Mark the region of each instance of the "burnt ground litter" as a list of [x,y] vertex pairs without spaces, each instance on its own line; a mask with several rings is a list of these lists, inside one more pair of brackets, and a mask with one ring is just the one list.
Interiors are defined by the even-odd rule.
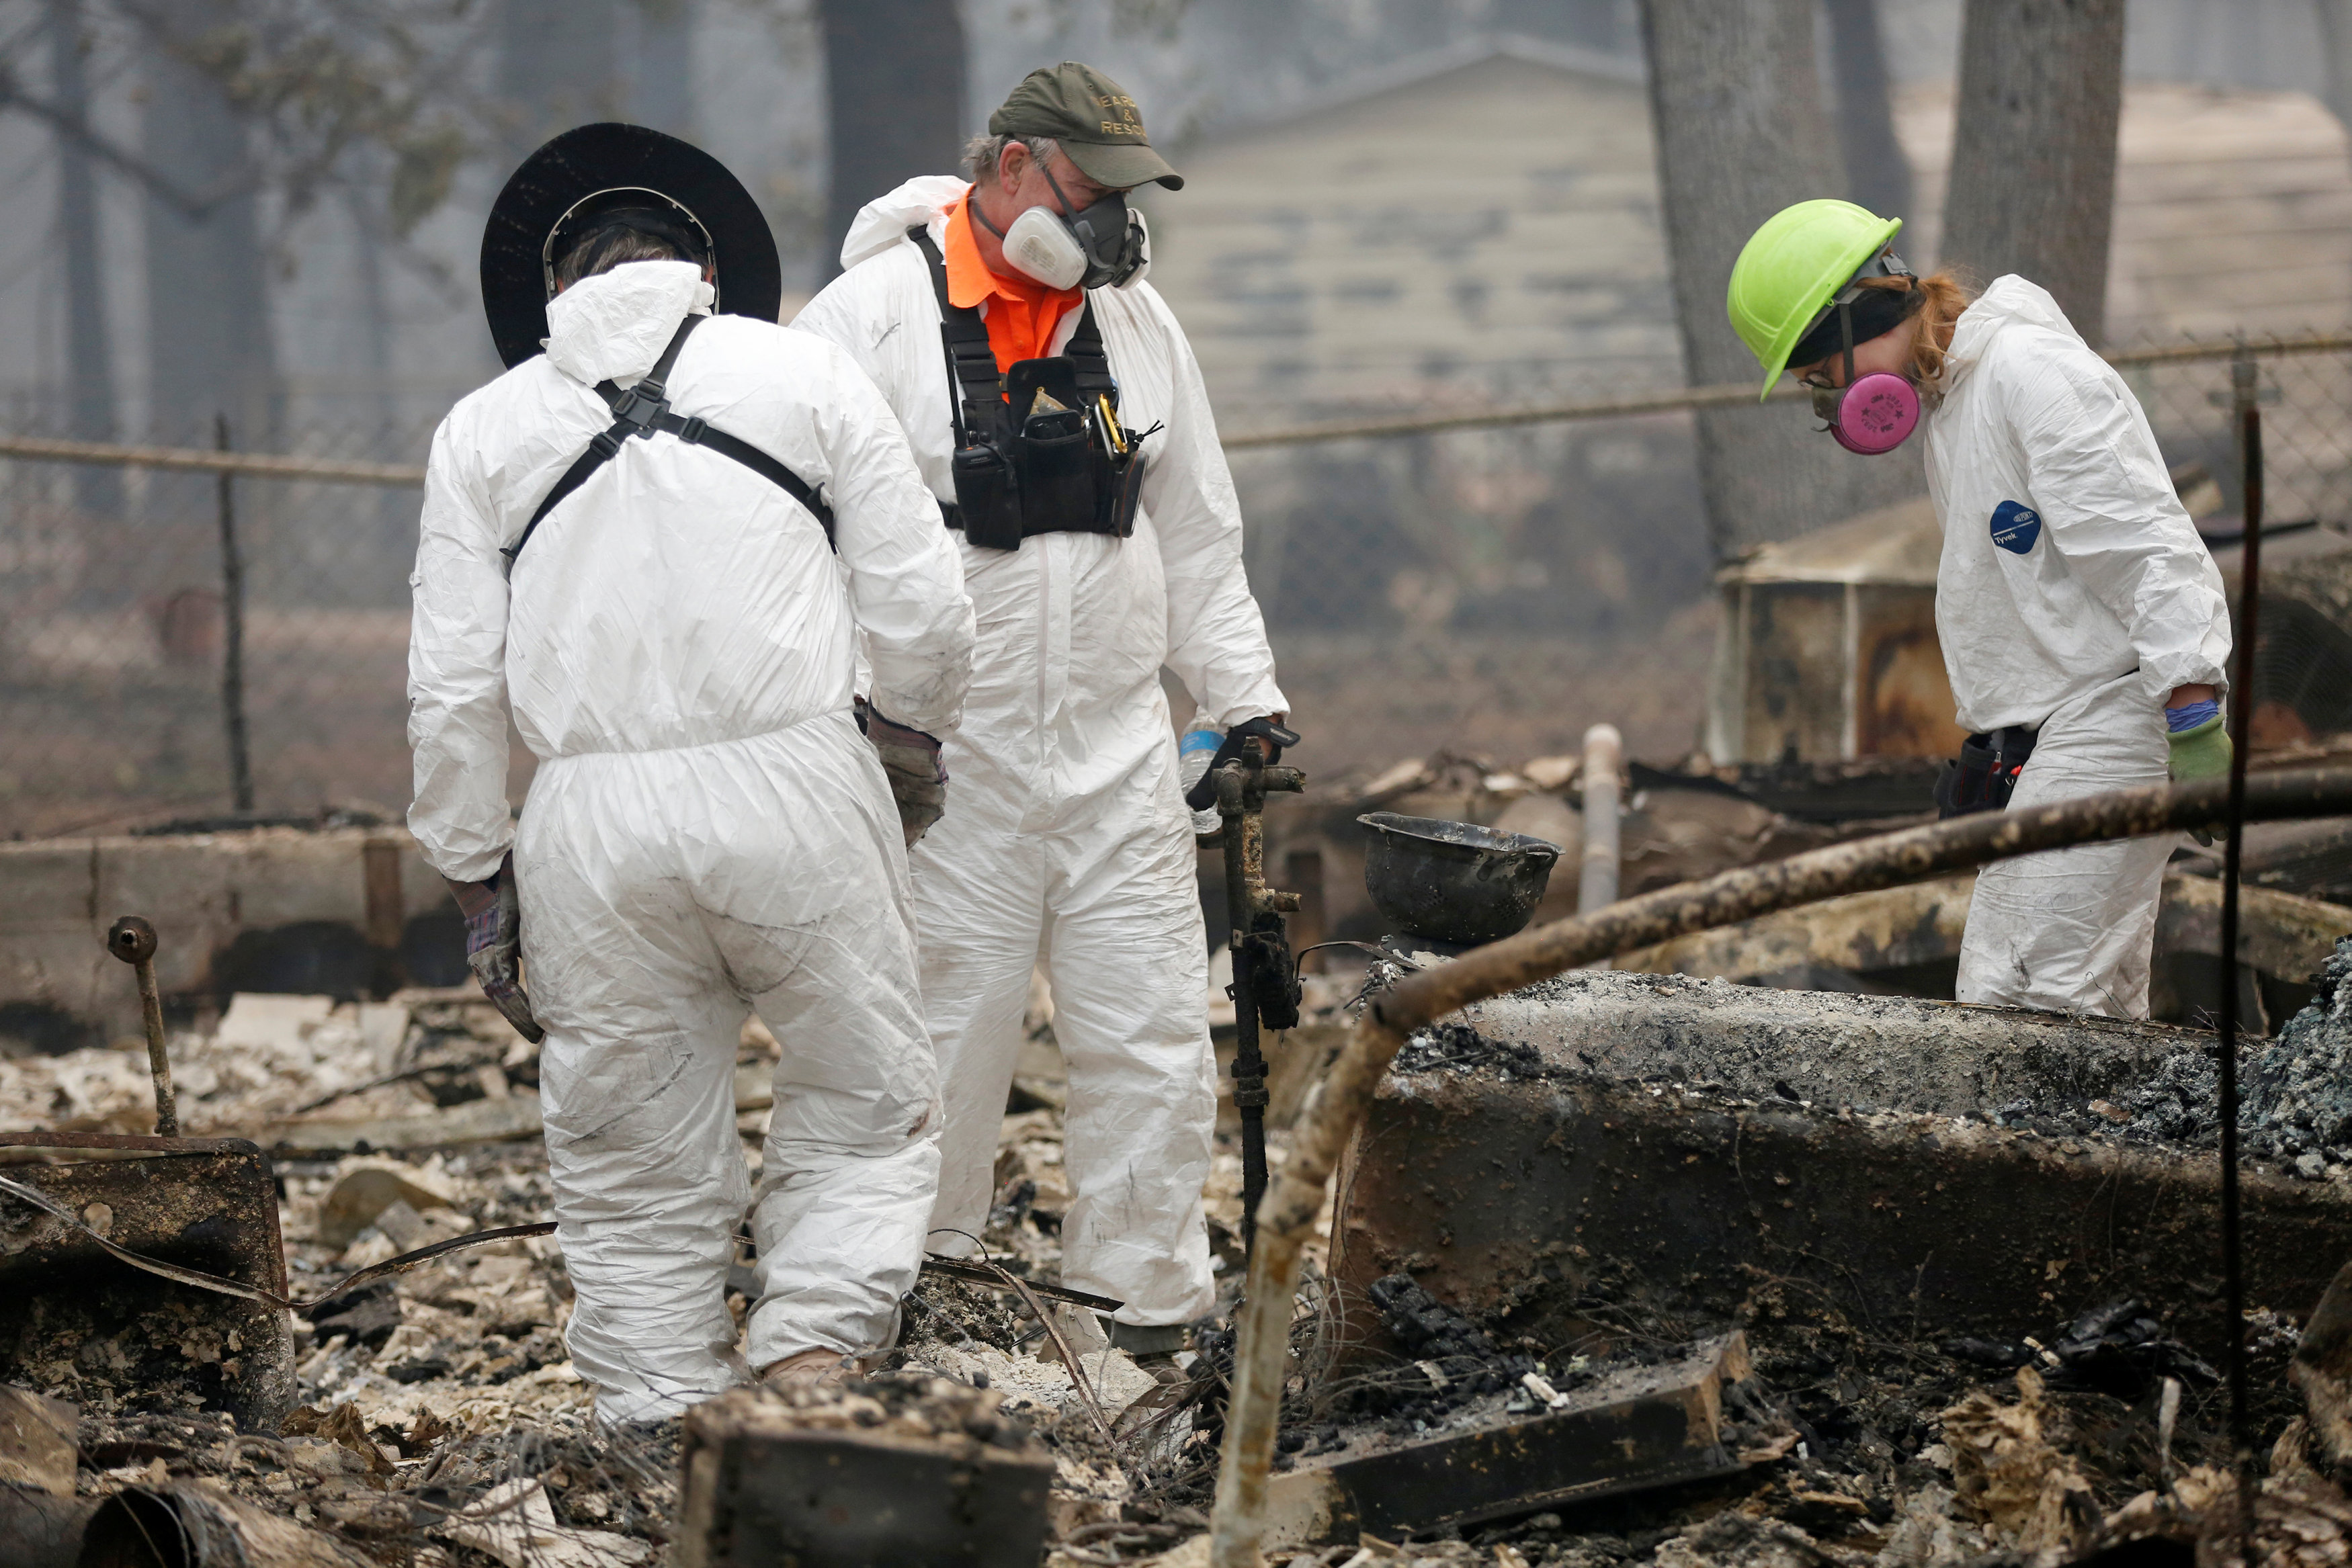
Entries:
[[[1758,1278],[1735,1322],[1677,1317],[1605,1269],[1581,1281],[1572,1333],[1463,1312],[1404,1270],[1381,1275],[1359,1301],[1316,1274],[1303,1294],[1276,1465],[1286,1469],[1375,1428],[1397,1437],[1437,1427],[1502,1395],[1507,1416],[1534,1413],[1535,1398],[1512,1394],[1531,1372],[1560,1392],[1736,1327],[1746,1334],[1755,1377],[1726,1396],[1745,1467],[1738,1475],[1529,1513],[1393,1546],[1396,1561],[1588,1568],[1704,1562],[1911,1565],[2023,1561],[2019,1531],[1973,1506],[1948,1416],[1972,1399],[2002,1412],[2033,1408],[2042,1441],[2105,1516],[2228,1456],[2217,1371],[2141,1302],[2116,1299],[2070,1316],[2029,1314],[2002,1332],[1935,1343],[1849,1312],[1832,1296],[1797,1281]],[[536,1482],[558,1529],[642,1546],[647,1563],[674,1549],[679,1424],[598,1431],[563,1358],[560,1328],[570,1288],[556,1249],[520,1246],[341,1301],[297,1326],[303,1406],[278,1434],[239,1433],[219,1412],[156,1398],[101,1364],[77,1370],[82,1494],[203,1479],[278,1516],[327,1532],[371,1563],[487,1568],[497,1559],[449,1536],[449,1521],[518,1481]],[[1056,1458],[1053,1568],[1145,1560],[1199,1531],[1211,1501],[1231,1353],[1232,1270],[1223,1312],[1197,1335],[1183,1379],[1142,1396],[1112,1419],[1030,1385],[1045,1326],[1008,1291],[926,1276],[908,1303],[906,1333],[879,1387],[919,1391],[936,1375],[1004,1395],[1004,1413]],[[2284,1162],[2316,1153],[2322,1180],[2352,1159],[2352,944],[2330,962],[2311,1007],[2245,1056],[2249,1147]],[[311,1239],[316,1204],[351,1161],[280,1160],[296,1289],[315,1289],[368,1249],[410,1236],[542,1218],[551,1198],[542,1155],[531,1145],[489,1145],[404,1161],[455,1190],[451,1209],[390,1209],[344,1255]],[[2208,1143],[2214,1129],[2195,1116],[2211,1053],[2185,1047],[2124,1094],[1988,1109],[1986,1118],[2108,1139]],[[1045,1282],[1058,1277],[1059,1115],[1048,1105],[1008,1118],[987,1248],[1014,1273]],[[1414,1037],[1400,1072],[1559,1079],[1576,1075],[1533,1048],[1455,1021]],[[2266,1448],[2298,1411],[2284,1374],[2299,1336],[2290,1317],[2263,1313],[2248,1331],[2258,1441]],[[1339,1542],[1285,1546],[1270,1561],[1337,1565],[1373,1548]],[[1811,1084],[1788,1082],[1775,1097],[1798,1105]],[[2177,1418],[2164,1425],[2167,1385],[2177,1390]]]

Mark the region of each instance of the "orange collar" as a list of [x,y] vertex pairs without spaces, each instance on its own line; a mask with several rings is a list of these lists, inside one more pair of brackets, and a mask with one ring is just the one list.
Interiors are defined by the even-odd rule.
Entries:
[[950,299],[957,308],[976,308],[992,294],[1032,308],[1051,303],[1066,308],[1078,302],[1083,293],[1080,289],[1057,290],[1023,276],[1007,277],[992,271],[982,260],[972,227],[970,192],[947,213],[944,256],[948,274]]

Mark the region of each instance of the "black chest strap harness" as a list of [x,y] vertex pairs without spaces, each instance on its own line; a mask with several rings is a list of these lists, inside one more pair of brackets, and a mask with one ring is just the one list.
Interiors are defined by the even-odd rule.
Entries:
[[[985,404],[1002,400],[1008,390],[1005,377],[1000,372],[983,317],[976,308],[955,306],[950,300],[944,256],[925,227],[916,226],[908,231],[928,260],[942,317],[942,329],[951,376],[961,395],[950,398],[951,416],[961,444],[971,444],[969,403]],[[1097,397],[1108,395],[1115,411],[1118,393],[1089,298],[1083,303],[1079,320],[1062,355],[1071,361],[1078,391],[1090,413]]]
[[1130,536],[1147,465],[1138,446],[1150,432],[1129,433],[1119,420],[1119,392],[1089,298],[1062,355],[1020,361],[1002,373],[980,310],[955,305],[950,298],[944,256],[924,226],[907,231],[929,263],[940,310],[949,374],[956,502],[940,504],[945,522],[975,546],[1016,550],[1024,538],[1055,531]]
[[558,504],[573,493],[617,454],[629,436],[650,438],[656,431],[709,449],[738,462],[782,488],[814,516],[835,552],[834,512],[818,489],[808,485],[787,466],[752,444],[708,425],[700,417],[681,417],[669,408],[666,385],[687,339],[707,317],[688,313],[652,369],[633,387],[625,391],[607,379],[593,388],[614,413],[616,423],[596,436],[548,492],[512,546],[502,549],[511,568],[534,531]]

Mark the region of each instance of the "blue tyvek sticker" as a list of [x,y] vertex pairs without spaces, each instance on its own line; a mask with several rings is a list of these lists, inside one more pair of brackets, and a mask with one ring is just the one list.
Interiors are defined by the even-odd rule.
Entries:
[[2042,522],[2037,513],[2015,502],[2004,500],[1997,505],[1990,517],[1991,540],[2000,548],[2023,556],[2032,550],[2042,530]]

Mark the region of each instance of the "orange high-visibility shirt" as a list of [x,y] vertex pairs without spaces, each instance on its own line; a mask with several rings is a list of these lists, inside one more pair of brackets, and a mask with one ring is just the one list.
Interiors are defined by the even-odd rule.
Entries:
[[950,302],[961,308],[985,307],[983,319],[1001,374],[1021,361],[1049,356],[1055,333],[1066,313],[1083,302],[1083,289],[1056,290],[1025,277],[1006,277],[990,270],[982,258],[972,227],[969,194],[947,214],[943,252]]

